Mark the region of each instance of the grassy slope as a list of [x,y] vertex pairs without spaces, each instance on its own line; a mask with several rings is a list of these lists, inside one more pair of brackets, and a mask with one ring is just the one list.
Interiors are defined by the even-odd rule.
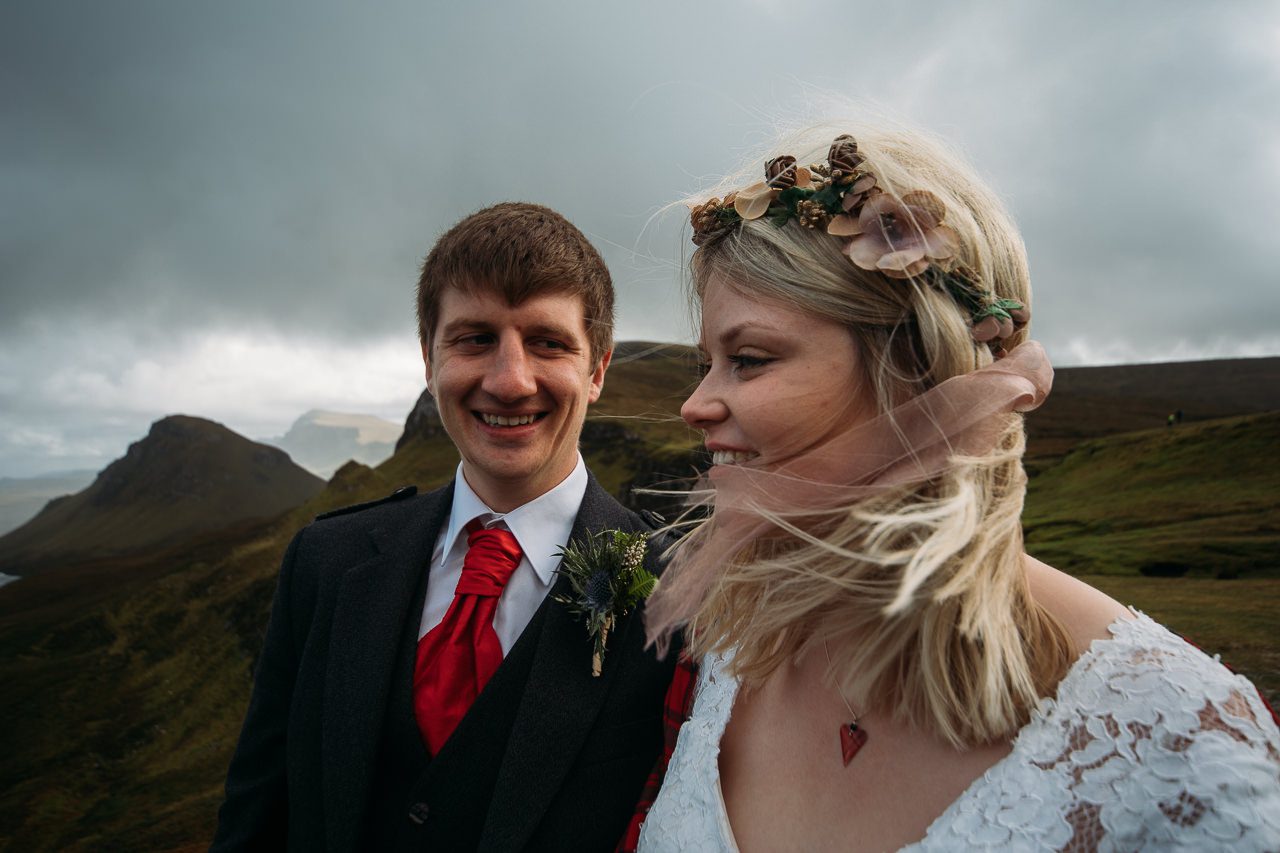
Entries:
[[1031,480],[1024,517],[1029,552],[1066,571],[1091,574],[1134,574],[1144,569],[1205,576],[1280,576],[1280,509],[1275,498],[1280,492],[1280,469],[1266,462],[1280,443],[1280,412],[1147,430],[1081,443],[1059,462],[1040,469]]
[[[0,589],[0,682],[12,687],[0,693],[0,717],[14,723],[0,729],[0,850],[205,849],[212,833],[223,780],[247,702],[253,665],[268,613],[278,562],[293,532],[319,512],[383,496],[402,485],[433,488],[452,478],[459,457],[446,437],[413,440],[376,469],[353,463],[343,467],[320,493],[268,525],[242,528],[175,552],[73,565]],[[605,423],[620,423],[646,447],[659,451],[689,449],[697,443],[675,416],[690,369],[678,348],[674,355],[626,362],[611,370],[603,399],[590,413]],[[588,460],[606,487],[617,493],[631,476],[612,446],[586,448]],[[640,417],[617,418],[630,410]]]
[[1103,575],[1081,577],[1119,601],[1137,608],[1212,654],[1219,654],[1223,662],[1250,679],[1274,708],[1280,709],[1280,645],[1276,636],[1276,614],[1280,612],[1280,579],[1240,579],[1227,581],[1204,578],[1150,578],[1138,576]]
[[[446,439],[414,441],[376,469],[354,464],[340,471],[321,494],[267,526],[249,527],[168,554],[67,567],[0,590],[0,712],[7,723],[0,735],[0,848],[23,851],[116,849],[203,850],[212,832],[222,781],[244,710],[280,556],[294,530],[319,511],[383,495],[408,482],[427,488],[449,479],[458,459]],[[1208,541],[1233,541],[1228,516],[1197,517],[1207,495],[1216,508],[1258,506],[1262,533],[1278,529],[1259,501],[1275,484],[1262,469],[1275,443],[1276,415],[1105,439],[1056,464],[1046,460],[1033,480],[1027,513],[1033,550],[1052,561],[1058,556],[1093,572],[1122,570],[1116,556],[1170,541],[1209,554]],[[1136,575],[1137,560],[1119,573],[1089,579],[1122,601],[1133,604],[1236,665],[1275,699],[1280,688],[1280,651],[1272,627],[1280,593],[1280,579],[1147,578]],[[686,357],[675,349],[662,357],[621,363],[610,374],[604,399],[592,410],[593,420],[624,425],[650,447],[677,460],[698,442],[673,417],[691,375]],[[619,449],[601,445],[587,454],[607,485],[616,487],[630,476]],[[1179,539],[1177,519],[1200,532]],[[1072,522],[1083,533],[1055,535]],[[637,411],[654,417],[617,419]]]
[[[0,843],[12,850],[168,849],[208,842],[219,788],[243,713],[249,685],[248,667],[260,641],[264,610],[287,533],[259,528],[235,531],[244,544],[227,553],[226,541],[207,541],[178,554],[66,567],[5,588],[0,630],[3,646],[1,709],[6,725],[0,734]],[[66,588],[86,591],[76,596],[65,595]]]

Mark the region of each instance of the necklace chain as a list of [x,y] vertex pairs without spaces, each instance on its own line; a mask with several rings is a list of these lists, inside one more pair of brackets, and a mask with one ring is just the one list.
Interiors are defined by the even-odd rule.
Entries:
[[[849,713],[855,725],[858,721],[860,716],[852,707],[845,696],[838,682],[835,686],[836,691]],[[823,640],[824,653],[828,666],[828,671],[830,671],[832,664],[827,639],[824,633]]]

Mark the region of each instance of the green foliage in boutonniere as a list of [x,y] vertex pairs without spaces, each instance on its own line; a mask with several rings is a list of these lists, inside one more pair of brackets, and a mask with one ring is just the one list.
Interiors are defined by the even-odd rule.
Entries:
[[593,643],[592,676],[600,676],[608,636],[618,617],[623,616],[652,593],[657,583],[657,577],[642,567],[648,534],[606,530],[592,535],[584,543],[570,542],[559,553],[561,564],[557,571],[568,579],[573,591],[572,597],[555,595],[556,600],[568,606],[572,614],[584,618],[589,637]]

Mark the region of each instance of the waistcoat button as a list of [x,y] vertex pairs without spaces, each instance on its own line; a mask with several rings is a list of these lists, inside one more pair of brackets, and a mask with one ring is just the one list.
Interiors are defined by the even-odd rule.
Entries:
[[428,804],[424,802],[416,802],[411,805],[408,814],[408,818],[416,824],[420,825],[424,823],[429,815],[430,810]]

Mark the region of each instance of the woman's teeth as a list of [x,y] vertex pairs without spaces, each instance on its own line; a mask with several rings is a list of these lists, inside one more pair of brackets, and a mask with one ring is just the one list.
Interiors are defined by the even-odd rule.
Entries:
[[712,461],[713,465],[723,465],[742,464],[752,459],[756,458],[758,454],[747,451],[736,451],[718,450],[712,452]]
[[481,417],[486,424],[492,426],[512,426],[523,425],[531,423],[538,417],[534,414],[514,416],[509,417],[484,413],[481,413]]

